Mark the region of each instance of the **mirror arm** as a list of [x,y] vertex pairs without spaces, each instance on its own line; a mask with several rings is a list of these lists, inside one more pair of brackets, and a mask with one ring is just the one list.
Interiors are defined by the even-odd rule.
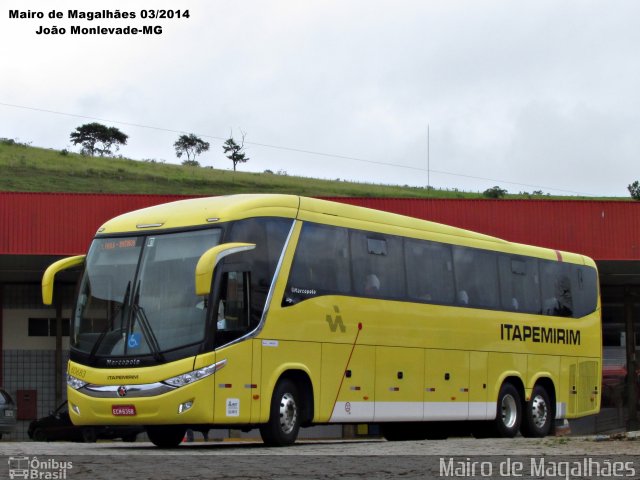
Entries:
[[79,255],[77,256],[68,257],[57,261],[52,264],[46,269],[42,278],[42,291],[43,303],[46,305],[51,305],[53,301],[53,289],[56,274],[62,271],[82,264],[85,260],[86,255]]
[[210,294],[213,273],[218,263],[227,256],[237,253],[254,249],[257,245],[248,243],[241,243],[229,243],[215,246],[205,252],[198,261],[195,271],[195,285],[196,295],[203,296]]

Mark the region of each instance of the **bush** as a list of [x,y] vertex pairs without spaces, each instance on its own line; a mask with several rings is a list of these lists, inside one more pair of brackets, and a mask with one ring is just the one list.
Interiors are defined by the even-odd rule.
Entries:
[[20,142],[16,139],[4,138],[0,138],[0,144],[6,145],[9,146],[17,146],[26,147],[30,146],[32,142]]
[[632,184],[628,185],[628,187],[627,188],[631,196],[634,200],[640,200],[640,185],[639,181],[635,180]]
[[196,160],[191,160],[187,159],[189,160],[184,160],[182,163],[183,166],[198,167],[200,167],[200,165],[198,161]]
[[507,192],[507,190],[503,189],[498,186],[494,186],[494,187],[488,189],[483,192],[483,196],[489,198],[495,198],[495,199],[504,197],[504,196]]

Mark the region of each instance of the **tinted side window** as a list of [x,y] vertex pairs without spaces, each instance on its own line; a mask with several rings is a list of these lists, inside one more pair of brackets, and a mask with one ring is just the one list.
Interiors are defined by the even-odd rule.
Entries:
[[572,267],[573,272],[571,280],[572,280],[573,303],[574,309],[573,313],[574,317],[582,317],[596,310],[598,290],[597,281],[597,274],[595,269],[590,267],[574,265]]
[[464,247],[453,247],[453,255],[456,284],[456,299],[458,304],[476,307],[498,308],[498,286],[497,253]]
[[518,311],[530,313],[540,313],[541,309],[540,300],[540,286],[538,270],[538,260],[534,258],[520,257],[514,257],[506,255],[499,255],[499,269],[501,293],[501,304],[503,309],[509,311]]
[[351,249],[353,272],[353,288],[356,295],[387,298],[403,298],[405,294],[405,277],[401,238],[351,230]]
[[571,274],[572,266],[568,264],[550,261],[540,260],[540,266],[542,305],[542,313],[546,315],[559,316],[567,317],[573,315],[573,300],[571,284]]
[[320,295],[333,294],[346,294],[350,292],[350,267],[348,241],[348,232],[345,228],[325,226],[311,223],[305,223],[302,229],[290,274],[283,304],[288,305],[297,303],[305,299]]
[[405,244],[405,260],[407,276],[407,289],[408,297],[412,300],[439,303],[454,303],[455,295],[451,249],[449,245],[425,241],[406,239]]

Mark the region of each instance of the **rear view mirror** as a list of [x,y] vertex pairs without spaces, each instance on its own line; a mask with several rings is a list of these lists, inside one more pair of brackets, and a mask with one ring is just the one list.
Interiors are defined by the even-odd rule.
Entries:
[[196,295],[203,296],[210,294],[213,273],[218,263],[226,256],[254,249],[257,245],[246,243],[228,243],[213,247],[205,252],[198,261],[195,271],[195,285]]
[[60,272],[79,265],[83,263],[85,259],[86,255],[78,255],[80,256],[75,256],[64,258],[51,264],[46,270],[42,278],[42,291],[43,303],[46,305],[52,305],[53,290],[55,278],[55,275]]

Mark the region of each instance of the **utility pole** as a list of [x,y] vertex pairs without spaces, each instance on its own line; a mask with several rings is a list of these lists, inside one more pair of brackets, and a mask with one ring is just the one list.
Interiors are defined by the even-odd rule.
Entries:
[[430,126],[428,123],[427,140],[427,174],[428,178],[427,185],[427,190],[431,189],[430,184]]

